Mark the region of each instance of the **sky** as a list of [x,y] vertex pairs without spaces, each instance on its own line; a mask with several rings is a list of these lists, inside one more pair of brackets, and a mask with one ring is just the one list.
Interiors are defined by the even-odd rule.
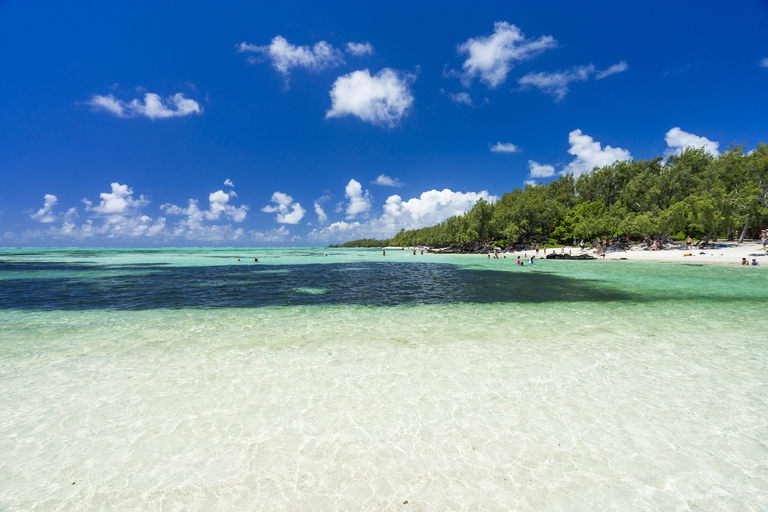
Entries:
[[768,1],[723,2],[719,0],[622,2],[583,1],[395,2],[267,2],[137,1],[127,2],[0,0],[0,247],[322,246],[360,238],[389,238],[400,230],[433,225],[468,210],[480,198],[492,201],[526,184],[546,183],[566,173],[582,174],[615,161],[669,156],[691,145],[718,154],[736,142],[752,149],[768,139]]

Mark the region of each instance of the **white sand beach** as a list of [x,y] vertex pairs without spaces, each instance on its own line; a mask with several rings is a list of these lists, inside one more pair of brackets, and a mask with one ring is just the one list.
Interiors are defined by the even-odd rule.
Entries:
[[[638,246],[626,251],[615,251],[608,250],[604,258],[600,257],[599,260],[627,260],[695,263],[718,263],[739,265],[744,257],[750,262],[755,259],[759,265],[768,264],[768,256],[760,241],[746,241],[740,244],[733,242],[722,242],[719,248],[700,249],[695,247],[691,249],[684,249],[674,248],[654,251],[642,249]],[[583,254],[579,247],[566,248],[566,253],[569,249],[573,255]],[[597,254],[595,249],[582,252],[596,256]]]
[[[750,240],[740,244],[735,242],[719,242],[705,249],[695,248],[691,249],[671,248],[656,251],[648,250],[641,246],[637,245],[628,250],[617,250],[609,249],[604,257],[597,257],[597,250],[593,248],[583,250],[578,246],[564,247],[564,253],[574,256],[583,255],[591,255],[602,261],[613,260],[650,261],[672,262],[740,265],[743,257],[747,259],[750,264],[754,258],[759,265],[768,265],[768,251],[764,250],[759,240]],[[538,253],[533,250],[510,252],[499,252],[500,257],[520,256],[526,259],[533,255],[538,259],[544,259],[549,253],[561,254],[561,248],[548,248],[546,254],[542,248]],[[403,248],[388,246],[385,250],[399,251]],[[490,253],[468,255],[486,257]],[[406,247],[405,251],[411,251],[414,247]],[[430,250],[430,252],[441,252],[439,251]]]

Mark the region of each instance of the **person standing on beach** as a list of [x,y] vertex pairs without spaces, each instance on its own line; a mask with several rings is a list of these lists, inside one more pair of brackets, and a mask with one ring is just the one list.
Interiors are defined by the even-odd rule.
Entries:
[[687,238],[687,249],[692,249],[692,239],[689,235]]

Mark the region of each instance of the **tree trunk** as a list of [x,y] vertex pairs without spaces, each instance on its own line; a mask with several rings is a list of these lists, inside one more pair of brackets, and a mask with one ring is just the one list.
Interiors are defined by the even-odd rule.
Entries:
[[710,238],[713,233],[712,231],[711,231],[707,233],[703,240],[702,239],[698,244],[702,246],[707,244],[708,243]]
[[742,243],[748,231],[749,225],[749,217],[748,217],[740,237],[738,241],[738,243]]

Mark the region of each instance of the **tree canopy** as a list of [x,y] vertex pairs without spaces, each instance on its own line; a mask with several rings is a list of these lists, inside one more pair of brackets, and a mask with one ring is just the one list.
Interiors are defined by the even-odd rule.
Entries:
[[649,160],[619,161],[576,177],[566,174],[548,183],[530,184],[506,193],[494,204],[480,199],[466,214],[451,217],[434,226],[411,230],[401,230],[387,243],[397,246],[429,245],[441,246],[482,241],[491,242],[501,240],[511,243],[554,243],[625,234],[635,237],[691,236],[701,238],[747,236],[751,230],[768,225],[768,145],[762,143],[748,154],[743,145],[733,145],[716,158],[703,149],[690,148],[665,160],[660,157]]

